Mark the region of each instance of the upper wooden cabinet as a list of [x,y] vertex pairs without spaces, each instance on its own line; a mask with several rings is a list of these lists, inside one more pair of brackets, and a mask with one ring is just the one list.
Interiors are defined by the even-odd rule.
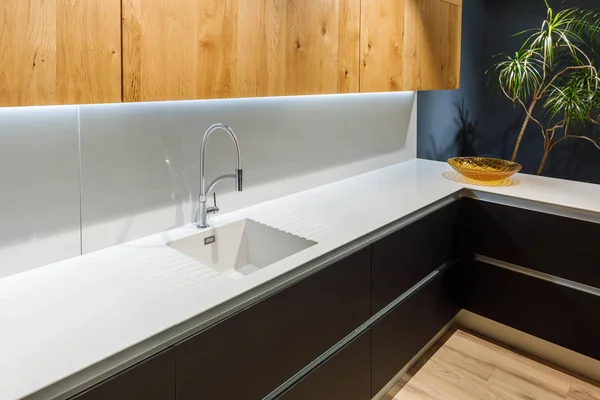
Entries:
[[359,36],[360,0],[232,0],[123,0],[124,101],[174,100],[358,92],[359,88]]
[[361,2],[361,61],[360,92],[380,92],[404,90],[428,90],[455,89],[460,86],[461,19],[462,13],[461,0],[373,0]]
[[121,65],[120,0],[0,0],[0,106],[98,103],[117,102],[121,101]]
[[0,106],[156,101],[296,95],[418,90],[453,89],[459,87],[462,0],[0,0]]

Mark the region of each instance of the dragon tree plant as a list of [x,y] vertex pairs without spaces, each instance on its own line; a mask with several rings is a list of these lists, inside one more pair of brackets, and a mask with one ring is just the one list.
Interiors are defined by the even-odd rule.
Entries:
[[548,5],[548,0],[544,0],[547,8],[547,16],[540,28],[517,33],[525,36],[525,41],[519,50],[513,55],[501,55],[502,59],[492,67],[497,75],[497,86],[506,97],[516,106],[522,107],[526,114],[512,154],[512,161],[515,161],[524,135],[529,124],[538,125],[544,141],[544,154],[537,173],[542,173],[550,152],[561,142],[571,139],[579,139],[588,141],[600,150],[600,142],[580,132],[590,125],[598,125],[598,112],[600,104],[600,76],[595,65],[598,59],[600,33],[600,12],[578,8],[570,8],[556,12]]

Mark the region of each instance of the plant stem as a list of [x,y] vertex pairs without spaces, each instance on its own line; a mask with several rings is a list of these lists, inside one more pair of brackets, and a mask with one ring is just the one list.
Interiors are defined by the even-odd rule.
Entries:
[[545,149],[543,157],[537,173],[537,175],[541,175],[546,164],[547,160],[548,157],[551,150],[551,147],[547,146]]
[[532,115],[533,109],[534,111],[536,104],[537,106],[538,98],[534,97],[528,111],[527,111],[525,119],[515,145],[511,160],[514,162],[516,159],[517,154],[522,140],[527,127]]

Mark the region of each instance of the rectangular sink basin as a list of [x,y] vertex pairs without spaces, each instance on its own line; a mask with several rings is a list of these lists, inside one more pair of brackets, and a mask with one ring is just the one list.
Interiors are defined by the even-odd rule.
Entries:
[[168,243],[169,246],[178,251],[221,273],[233,278],[241,278],[310,247],[318,243],[268,226],[249,219],[245,219],[230,224],[210,229],[201,233]]

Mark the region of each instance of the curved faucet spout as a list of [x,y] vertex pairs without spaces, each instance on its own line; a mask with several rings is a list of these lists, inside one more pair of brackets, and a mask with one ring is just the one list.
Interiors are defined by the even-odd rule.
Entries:
[[[241,153],[238,140],[232,129],[227,124],[217,123],[208,128],[203,137],[200,155],[200,183],[199,208],[197,224],[198,228],[203,228],[207,227],[207,215],[206,201],[208,196],[216,184],[222,180],[228,178],[233,178],[235,182],[235,191],[242,191],[243,187],[243,177],[242,170]],[[234,173],[223,175],[217,178],[206,188],[205,175],[205,164],[208,140],[213,133],[218,130],[222,130],[228,133],[234,144],[236,155],[236,164]]]

